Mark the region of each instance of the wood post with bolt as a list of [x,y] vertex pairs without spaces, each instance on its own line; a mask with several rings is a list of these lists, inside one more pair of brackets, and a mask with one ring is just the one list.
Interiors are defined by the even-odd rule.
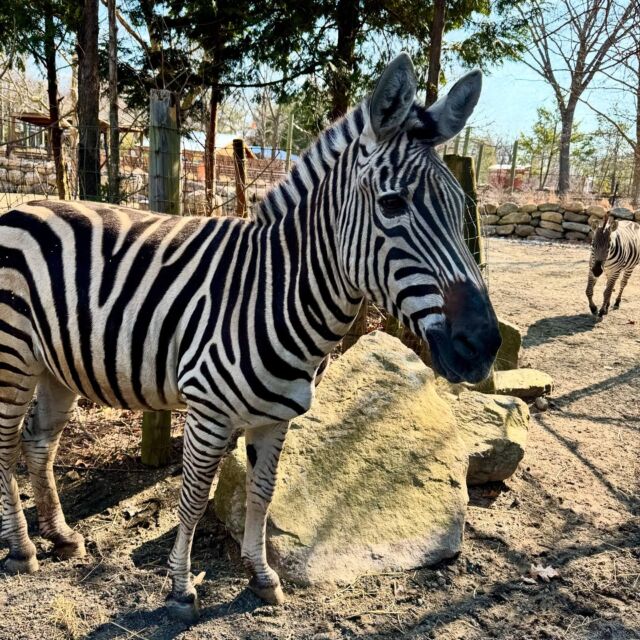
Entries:
[[[180,191],[180,176],[181,160],[180,156],[179,109],[176,95],[166,90],[152,90],[150,99],[149,154],[149,207],[151,211],[180,215],[181,202]],[[142,427],[141,457],[143,464],[156,467],[169,463],[171,443],[171,411],[144,412]]]

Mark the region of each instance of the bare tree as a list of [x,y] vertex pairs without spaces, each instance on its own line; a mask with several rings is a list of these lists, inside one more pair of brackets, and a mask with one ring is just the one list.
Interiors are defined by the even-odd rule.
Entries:
[[633,96],[633,108],[630,112],[624,108],[625,100],[611,99],[606,112],[600,110],[588,99],[583,100],[589,107],[616,130],[619,135],[631,148],[633,152],[633,171],[631,197],[634,206],[640,205],[640,32],[634,28],[625,40],[616,42],[612,49],[611,56],[616,62],[616,66],[609,70],[602,71],[607,80],[608,88],[620,93]]
[[638,23],[638,0],[558,0],[553,6],[541,5],[529,15],[529,23],[532,36],[532,47],[523,62],[550,83],[554,93],[561,119],[558,190],[561,195],[570,190],[570,145],[576,107],[584,92],[599,72],[609,71],[615,67],[616,61],[609,53],[615,43],[624,40]]

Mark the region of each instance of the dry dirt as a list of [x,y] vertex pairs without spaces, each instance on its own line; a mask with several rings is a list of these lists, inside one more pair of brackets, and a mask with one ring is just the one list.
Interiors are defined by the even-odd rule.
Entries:
[[[33,502],[22,466],[19,475],[27,514],[39,552],[41,571],[33,576],[10,577],[0,573],[0,640],[54,640],[58,638],[125,639],[323,639],[354,638],[523,639],[554,638],[617,639],[640,638],[640,272],[631,281],[620,309],[599,323],[589,315],[584,293],[588,248],[494,240],[490,246],[490,288],[498,313],[522,326],[525,347],[523,364],[549,371],[557,381],[547,412],[533,416],[527,454],[517,474],[507,482],[472,490],[464,550],[458,559],[437,567],[376,577],[367,576],[333,591],[316,592],[284,584],[289,602],[281,608],[265,606],[246,590],[237,548],[209,511],[198,529],[193,554],[193,573],[207,572],[199,590],[204,610],[201,623],[190,629],[167,619],[162,606],[169,585],[164,565],[175,534],[180,442],[176,438],[173,465],[155,472],[141,468],[137,460],[139,415],[82,405],[64,440],[57,467],[63,504],[70,523],[87,537],[89,554],[84,561],[56,562],[49,556],[47,543],[35,535]],[[527,576],[532,563],[554,568],[560,575],[547,583]]]

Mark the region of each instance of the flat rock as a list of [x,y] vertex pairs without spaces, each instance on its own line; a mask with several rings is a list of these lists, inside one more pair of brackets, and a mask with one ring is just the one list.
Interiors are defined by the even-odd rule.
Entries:
[[559,232],[562,232],[563,230],[562,224],[561,224],[547,220],[541,220],[540,223],[540,227],[551,230]]
[[488,225],[493,225],[497,224],[500,219],[498,215],[489,214],[482,217],[481,220],[482,223]]
[[563,216],[561,213],[554,211],[547,211],[541,213],[541,220],[544,221],[559,224],[563,223]]
[[531,216],[527,213],[516,211],[503,216],[499,220],[499,224],[528,224],[531,220]]
[[498,207],[498,205],[494,203],[485,203],[484,206],[484,213],[487,214],[496,214]]
[[496,357],[494,368],[497,370],[506,370],[517,369],[522,341],[521,332],[518,326],[508,321],[498,318],[500,334],[502,339],[502,343]]
[[583,233],[586,235],[591,231],[591,227],[587,224],[585,224],[574,222],[566,221],[562,223],[562,227],[568,231],[574,231]]
[[[547,228],[541,227],[536,228],[536,234],[547,239],[560,239],[563,237],[563,233],[559,231]],[[552,222],[547,224],[553,224]]]
[[511,202],[506,202],[497,207],[497,214],[501,217],[508,214],[518,211],[518,204]]
[[528,407],[523,401],[517,398],[498,395],[489,395],[472,391],[466,391],[457,396],[451,407],[456,418],[458,429],[469,452],[469,465],[467,473],[467,482],[469,486],[481,484],[491,481],[502,481],[512,476],[524,456],[530,419]]
[[572,212],[580,212],[584,211],[585,207],[584,203],[580,201],[572,201],[564,203],[562,206],[565,211]]
[[502,224],[494,226],[496,235],[509,235],[513,234],[516,225],[510,224],[504,225]]
[[556,202],[546,202],[538,205],[538,210],[542,212],[554,211],[558,212],[561,208],[560,203]]
[[520,398],[533,398],[550,393],[553,387],[553,380],[547,373],[534,369],[523,368],[504,371],[496,371],[494,375],[495,391],[496,394],[513,396]]
[[523,237],[527,237],[535,233],[535,228],[530,225],[524,225],[518,224],[515,228],[515,232],[517,236]]
[[564,216],[565,221],[581,223],[586,223],[588,220],[588,216],[581,213],[577,213],[569,211],[565,211]]
[[[362,574],[418,568],[456,555],[461,548],[467,499],[466,483],[467,453],[448,403],[438,396],[434,375],[413,352],[387,333],[375,332],[363,337],[328,369],[311,411],[292,422],[281,459],[279,478],[266,527],[269,560],[282,577],[303,585],[352,581]],[[245,497],[245,450],[241,439],[238,447],[223,463],[214,500],[216,513],[237,540],[242,537]]]
[[586,241],[588,238],[588,234],[580,233],[582,232],[573,231],[569,231],[565,233],[565,238],[569,240],[576,241]]
[[530,214],[536,211],[537,211],[537,204],[533,203],[527,203],[519,207],[519,211]]
[[599,218],[603,218],[606,212],[606,210],[603,206],[599,205],[590,205],[586,211],[589,216],[595,216]]
[[609,214],[615,218],[625,220],[634,220],[634,215],[633,211],[627,208],[622,207],[612,208]]

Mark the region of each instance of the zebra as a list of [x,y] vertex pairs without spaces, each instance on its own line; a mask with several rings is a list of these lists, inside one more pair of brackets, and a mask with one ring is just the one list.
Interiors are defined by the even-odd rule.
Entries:
[[[196,525],[205,511],[217,466],[234,431],[245,430],[247,457],[247,508],[241,556],[249,575],[249,588],[268,603],[282,603],[284,596],[278,575],[268,564],[265,549],[265,518],[274,490],[277,466],[289,421],[309,410],[319,369],[354,321],[364,295],[393,314],[430,345],[435,371],[454,382],[483,380],[490,370],[501,341],[496,317],[481,275],[462,237],[463,192],[433,148],[460,133],[479,98],[482,75],[475,70],[462,77],[446,96],[427,109],[415,102],[417,82],[411,58],[403,52],[384,70],[371,96],[321,134],[285,179],[268,193],[250,219],[167,216],[101,203],[40,200],[21,205],[0,216],[0,483],[4,516],[0,532],[10,549],[3,568],[10,572],[34,572],[38,567],[35,547],[29,538],[14,473],[21,443],[33,486],[41,535],[53,541],[53,554],[63,559],[85,555],[83,537],[66,524],[55,485],[53,463],[60,436],[78,396],[109,406],[148,410],[186,408],[178,532],[168,562],[172,585],[166,603],[170,616],[191,624],[199,618],[199,600],[190,575],[190,553]],[[35,389],[37,405],[22,422]]]
[[[618,278],[622,274],[619,291],[613,306],[614,311],[619,308],[623,292],[635,267],[640,263],[640,223],[628,221],[619,221],[609,217],[607,212],[601,225],[596,221],[593,226],[594,230],[591,246],[589,274],[586,293],[591,313],[602,317],[608,313],[612,294]],[[606,278],[606,283],[603,296],[603,303],[599,312],[593,300],[594,287],[597,279],[604,271]]]

